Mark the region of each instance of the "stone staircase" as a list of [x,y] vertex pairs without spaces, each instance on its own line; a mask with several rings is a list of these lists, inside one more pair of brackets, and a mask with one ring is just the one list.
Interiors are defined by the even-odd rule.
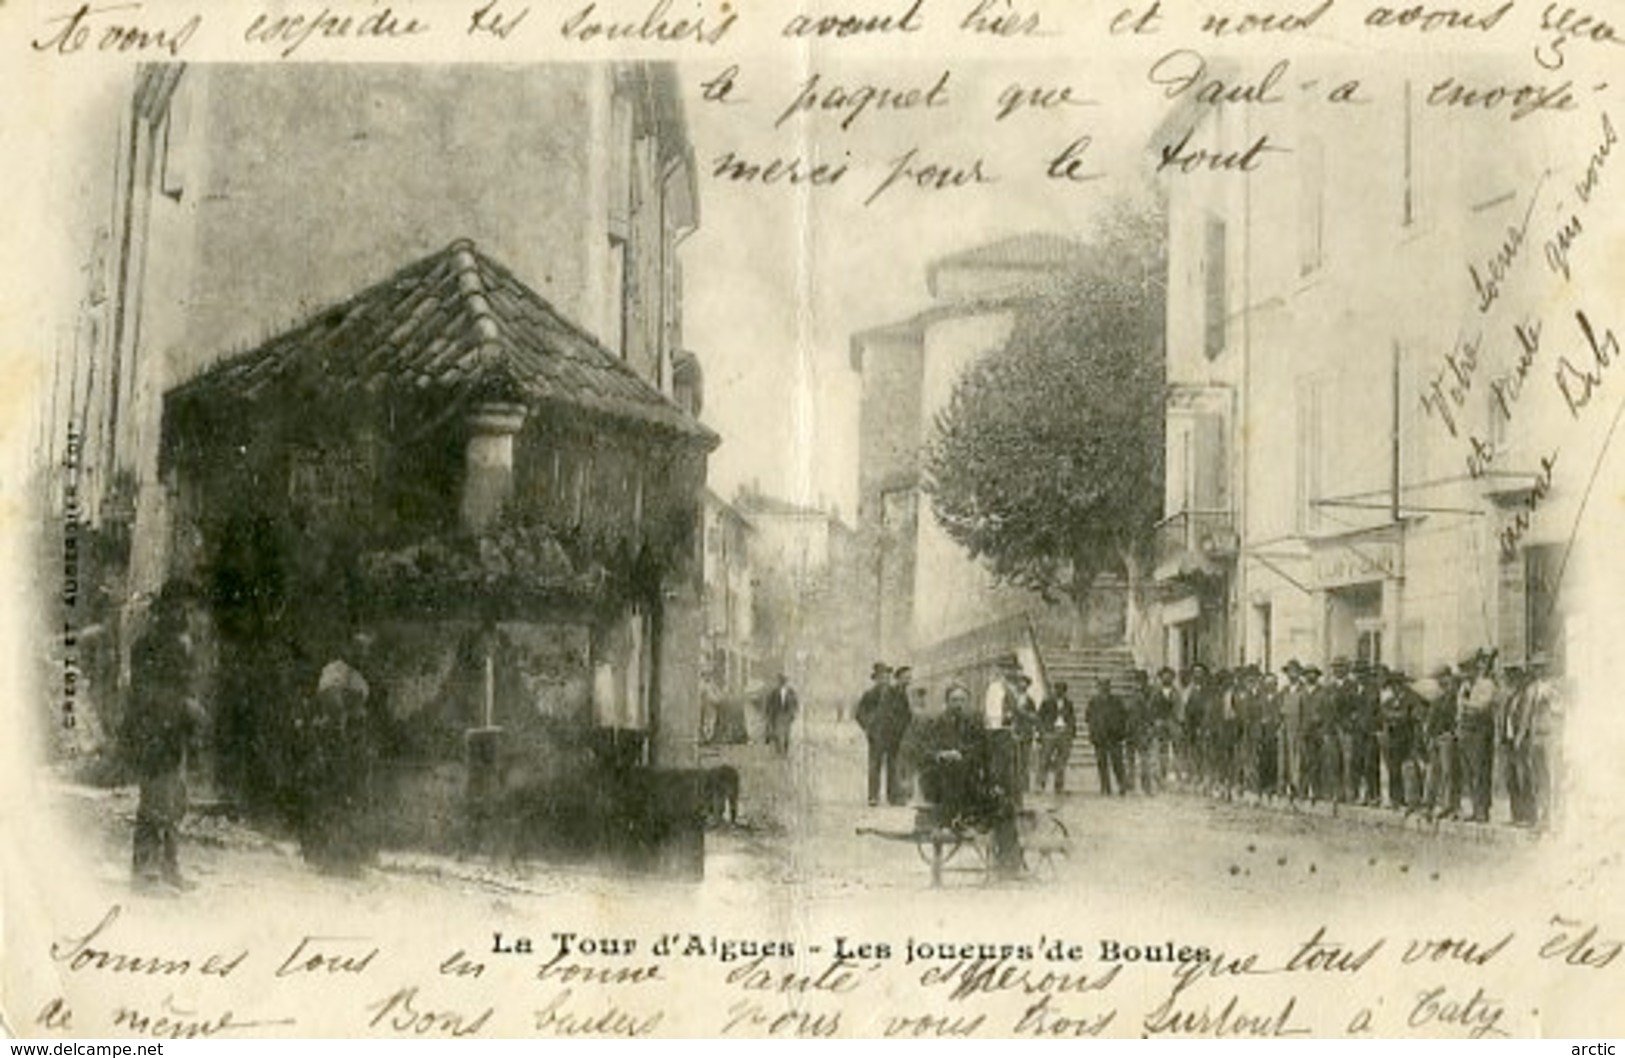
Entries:
[[1074,742],[1069,764],[1068,786],[1077,789],[1092,789],[1095,781],[1095,752],[1084,723],[1085,706],[1095,689],[1097,681],[1103,675],[1111,679],[1114,692],[1121,695],[1127,690],[1136,667],[1126,645],[1098,645],[1079,648],[1063,647],[1046,647],[1043,652],[1046,681],[1052,688],[1056,682],[1065,682],[1078,712],[1079,736]]

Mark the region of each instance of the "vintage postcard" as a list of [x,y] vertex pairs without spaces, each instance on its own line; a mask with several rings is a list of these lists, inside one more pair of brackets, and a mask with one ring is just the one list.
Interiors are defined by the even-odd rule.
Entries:
[[249,2],[10,0],[1,7],[10,247],[3,275],[6,755],[0,834],[0,1015],[16,1037],[1459,1038],[1620,1036],[1625,975],[1625,719],[1620,718],[1625,307],[1625,10],[1613,3],[1164,0],[353,0]]

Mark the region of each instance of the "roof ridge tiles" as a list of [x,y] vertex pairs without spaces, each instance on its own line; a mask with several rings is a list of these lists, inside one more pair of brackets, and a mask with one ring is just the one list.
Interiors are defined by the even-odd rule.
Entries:
[[472,239],[460,238],[261,342],[218,362],[168,392],[166,399],[190,400],[216,397],[257,399],[312,371],[331,378],[338,391],[357,387],[377,394],[392,375],[401,388],[421,391],[431,386],[522,393],[527,401],[567,404],[672,430],[714,447],[716,435],[681,409],[670,397],[604,346],[598,338],[567,317],[502,264],[479,250]]

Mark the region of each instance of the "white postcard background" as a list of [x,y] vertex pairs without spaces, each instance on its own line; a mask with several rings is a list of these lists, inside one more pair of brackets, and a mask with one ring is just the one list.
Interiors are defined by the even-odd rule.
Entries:
[[[1577,7],[1558,70],[1542,23],[1568,7],[1516,0],[1490,30],[1366,26],[1373,4],[1336,0],[1309,31],[1268,30],[1217,38],[1201,29],[1207,6],[1164,5],[1149,24],[1144,6],[1035,0],[991,11],[1040,13],[1042,35],[1005,37],[961,28],[974,4],[926,0],[914,14],[922,29],[804,42],[783,35],[794,4],[670,5],[670,16],[736,20],[717,43],[569,40],[560,29],[583,5],[536,0],[508,38],[465,32],[477,3],[396,4],[429,28],[400,40],[304,39],[289,57],[244,35],[259,13],[317,15],[322,5],[150,2],[84,16],[175,29],[200,16],[179,54],[101,51],[96,31],[77,52],[51,46],[77,5],[10,1],[0,8],[0,53],[10,94],[0,133],[7,175],[7,255],[0,297],[5,575],[5,709],[0,1008],[15,1035],[102,1036],[122,1033],[120,1011],[138,1010],[243,1035],[533,1035],[541,1009],[570,1010],[581,1025],[644,1027],[652,1035],[1074,1034],[1141,1035],[1168,1002],[1211,1024],[1225,1010],[1313,1035],[1468,1035],[1486,1026],[1509,1035],[1620,1035],[1625,915],[1620,912],[1625,727],[1614,702],[1621,679],[1618,543],[1625,514],[1625,462],[1608,448],[1624,382],[1604,371],[1592,406],[1550,441],[1592,486],[1575,522],[1576,555],[1563,590],[1579,636],[1568,660],[1578,690],[1566,735],[1568,811],[1560,832],[1468,871],[1377,871],[1329,885],[1261,890],[1223,873],[1171,896],[1158,879],[1182,869],[1179,834],[1124,876],[1073,884],[927,890],[922,868],[918,887],[693,885],[585,877],[543,897],[460,884],[315,884],[294,865],[249,887],[167,901],[137,898],[93,863],[60,810],[44,759],[33,660],[38,644],[29,554],[39,512],[27,485],[54,358],[79,298],[94,184],[112,149],[94,130],[139,61],[575,62],[626,56],[679,60],[686,91],[734,67],[742,104],[689,103],[706,226],[687,259],[690,328],[728,324],[753,339],[767,365],[744,365],[730,401],[712,394],[726,437],[754,427],[795,454],[788,487],[812,495],[836,487],[855,451],[854,381],[842,373],[850,330],[900,314],[926,260],[968,242],[958,231],[1081,229],[1112,187],[1156,160],[1153,130],[1180,101],[1146,76],[1157,60],[1180,48],[1233,58],[1254,76],[1288,58],[1293,80],[1336,82],[1406,68],[1426,82],[1492,65],[1485,83],[1572,86],[1573,110],[1512,119],[1510,102],[1448,109],[1468,139],[1529,154],[1562,185],[1580,178],[1603,142],[1603,114],[1625,115],[1625,53],[1604,22],[1625,25],[1625,8],[1598,0]],[[1550,356],[1579,353],[1571,318],[1576,306],[1625,335],[1625,223],[1617,158],[1605,158],[1568,283],[1544,274],[1538,235],[1515,266],[1531,278],[1514,293],[1546,321]],[[823,117],[773,126],[806,76],[915,84],[946,68],[959,79],[947,114],[868,112],[842,140]],[[908,941],[1084,945],[1083,960],[1022,964],[1031,974],[960,997],[900,954]],[[734,187],[709,171],[726,150],[795,155],[807,128],[856,154],[858,177],[842,188]],[[999,182],[938,192],[899,189],[862,206],[891,161],[910,146],[949,157],[984,156]],[[537,975],[555,932],[638,940],[638,956],[582,965],[658,968],[638,983]],[[758,973],[708,955],[647,955],[663,935],[792,943],[799,953]],[[1185,983],[1166,965],[1127,965],[1115,974],[1093,954],[1100,939],[1206,946],[1214,957]],[[378,949],[362,972],[287,972],[288,958],[307,937],[347,938],[345,951]],[[176,976],[75,965],[72,955],[101,923],[94,947],[190,963]],[[1046,164],[1085,131],[1108,178],[1074,186],[1045,176]],[[994,119],[1001,90],[1069,86],[1092,102]],[[908,4],[853,0],[808,11],[902,18]],[[492,954],[495,933],[536,938],[538,957]],[[1220,14],[1308,14],[1312,5],[1211,5]],[[892,948],[831,967],[835,941]],[[1504,234],[1493,225],[1463,249],[1463,264],[1491,252]],[[640,24],[653,6],[615,0],[598,13]],[[737,257],[730,285],[707,281],[699,263]],[[799,413],[790,416],[763,375],[791,380]],[[1403,958],[1425,940],[1456,941],[1442,958]],[[404,990],[421,1019],[378,1016]],[[1225,106],[1268,128],[1269,108],[1236,101]],[[1329,956],[1286,966],[1316,936]],[[336,3],[330,10],[362,18],[381,6]],[[1530,385],[1550,385],[1548,358]]]

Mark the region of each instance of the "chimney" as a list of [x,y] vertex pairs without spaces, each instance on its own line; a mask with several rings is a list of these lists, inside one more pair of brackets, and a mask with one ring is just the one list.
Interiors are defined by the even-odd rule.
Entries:
[[491,527],[512,495],[514,472],[514,438],[525,422],[526,410],[523,405],[508,403],[485,403],[475,407],[466,420],[468,435],[465,450],[465,473],[460,508],[461,521],[466,530],[478,534]]

